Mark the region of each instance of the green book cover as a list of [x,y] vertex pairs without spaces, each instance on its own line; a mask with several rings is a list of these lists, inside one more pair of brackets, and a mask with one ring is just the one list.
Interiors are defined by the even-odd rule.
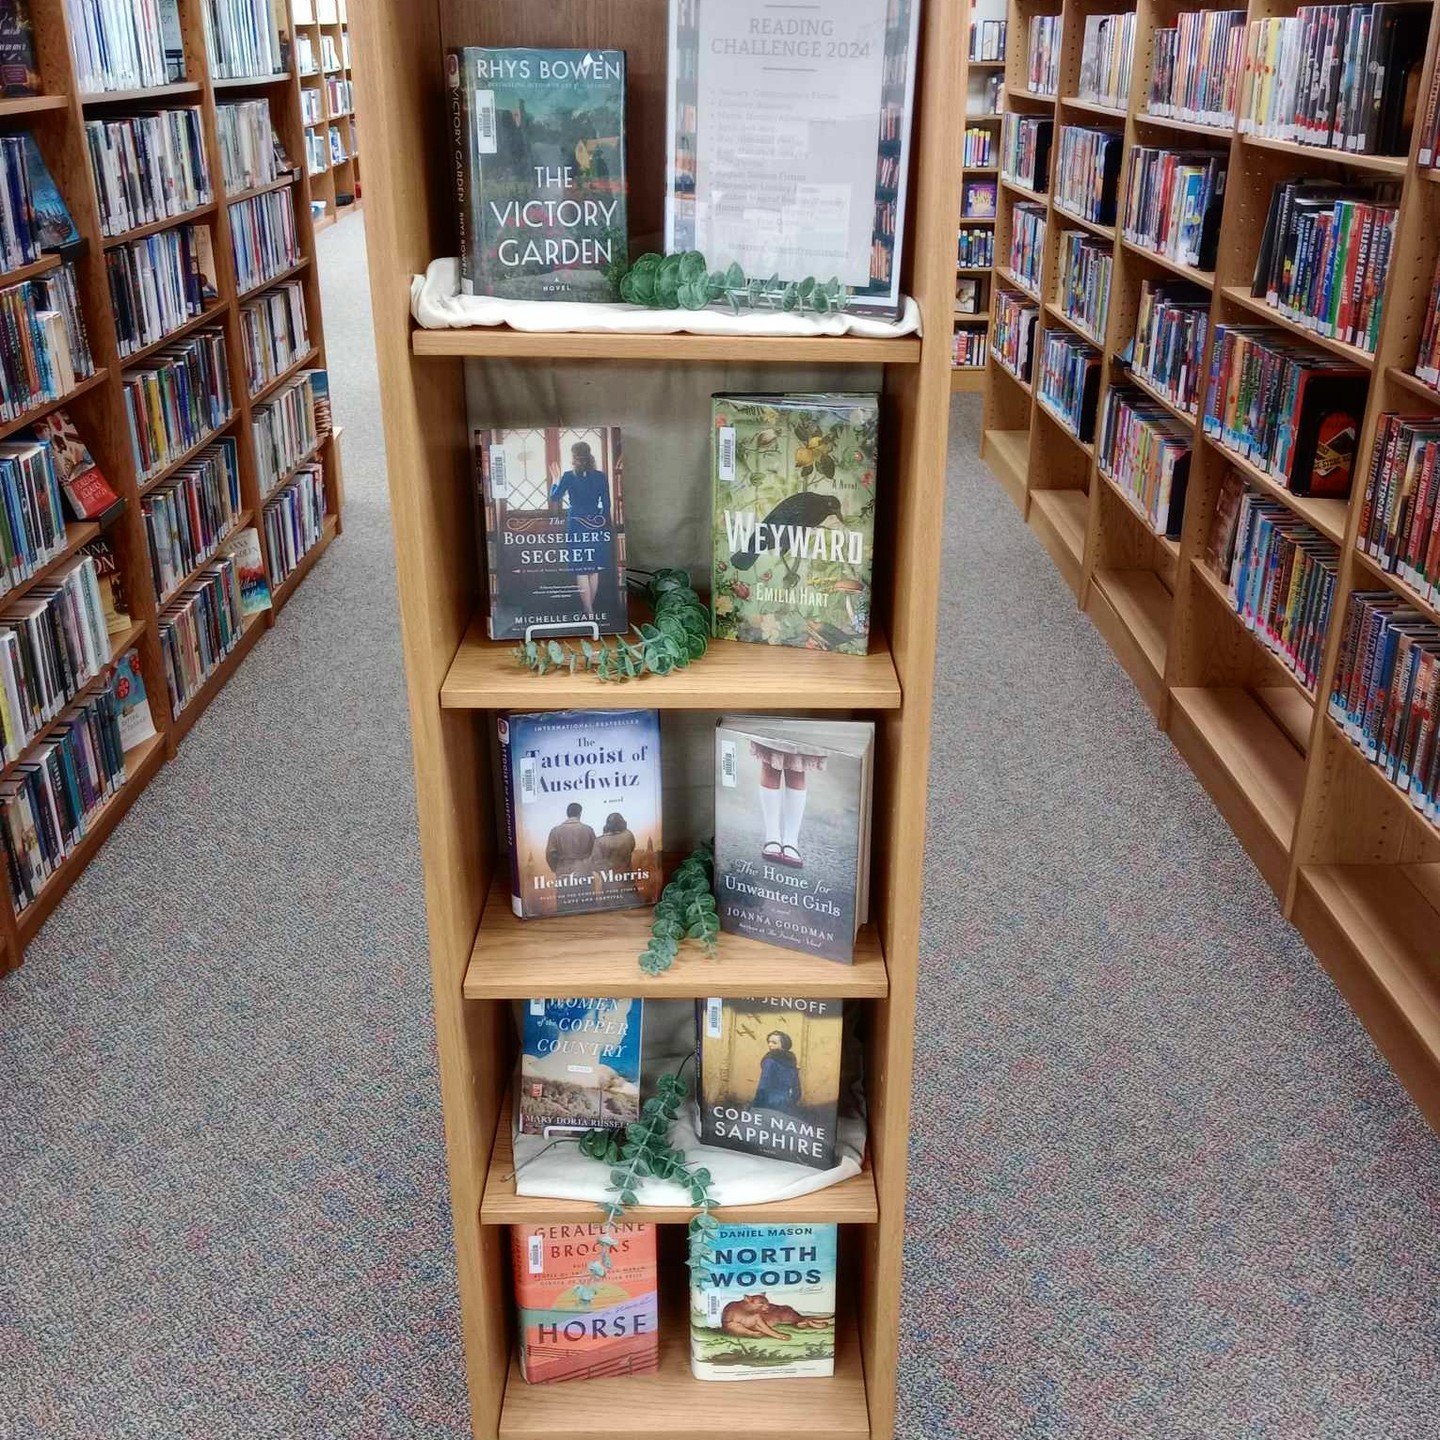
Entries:
[[712,578],[714,633],[721,638],[861,654],[868,648],[879,410],[875,394],[798,394],[794,395],[718,395],[712,398],[713,547]]
[[618,275],[628,261],[625,153],[625,53],[620,51],[463,47],[447,54],[459,224],[462,293],[525,300],[609,301],[618,298]]

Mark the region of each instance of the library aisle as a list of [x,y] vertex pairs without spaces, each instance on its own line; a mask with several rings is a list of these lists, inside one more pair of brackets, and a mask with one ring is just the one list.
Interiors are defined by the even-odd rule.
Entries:
[[[1344,1002],[1276,912],[1269,893],[1038,545],[977,459],[979,403],[960,396],[954,421],[940,643],[898,1433],[906,1440],[1238,1436],[1397,1440],[1429,1432],[1440,1400],[1433,1276],[1440,1274],[1440,1147]],[[346,426],[346,532],[73,890],[0,993],[0,1434],[8,1439],[453,1440],[468,1434],[438,1094],[362,220],[329,229],[318,241],[337,422]]]

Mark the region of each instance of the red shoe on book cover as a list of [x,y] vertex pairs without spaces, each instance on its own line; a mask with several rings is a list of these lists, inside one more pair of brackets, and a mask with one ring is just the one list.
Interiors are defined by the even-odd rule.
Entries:
[[57,408],[37,421],[34,427],[37,439],[50,444],[59,480],[77,519],[96,519],[118,501],[118,496],[100,471],[65,410]]

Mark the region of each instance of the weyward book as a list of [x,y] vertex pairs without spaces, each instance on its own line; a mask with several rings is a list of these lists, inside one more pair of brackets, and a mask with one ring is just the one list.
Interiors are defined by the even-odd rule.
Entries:
[[467,294],[529,300],[611,301],[618,298],[618,273],[628,262],[625,153],[625,52],[467,47],[448,52],[447,64],[459,218],[461,292]]
[[605,1228],[598,1224],[560,1224],[511,1227],[512,1254],[519,1325],[519,1356],[523,1379],[533,1384],[647,1373],[657,1369],[659,1328],[655,1226],[620,1223],[611,1227],[611,1268],[601,1278],[587,1268],[603,1254],[600,1238]]
[[712,398],[713,532],[712,584],[714,633],[723,638],[860,654],[868,649],[878,433],[878,396],[871,394],[819,394],[811,395],[718,395]]
[[751,998],[697,1001],[700,1138],[705,1145],[786,1160],[823,1171],[835,1168],[838,1101],[841,1081],[843,1002],[838,999]]
[[518,1130],[522,1133],[551,1137],[579,1134],[595,1128],[619,1128],[638,1120],[643,1003],[640,999],[572,998],[531,1000],[526,1002],[519,1082]]
[[531,918],[639,907],[656,902],[663,884],[659,715],[654,710],[511,713],[498,719],[507,830],[512,864],[512,906],[517,916]]
[[836,1331],[836,1264],[838,1232],[836,1224],[757,1226],[721,1224],[714,1237],[713,1258],[692,1279],[690,1302],[692,1375],[701,1380],[752,1380],[833,1375]]
[[619,427],[568,428],[538,427],[522,429],[475,429],[472,435],[478,498],[483,514],[489,593],[488,633],[491,639],[533,639],[565,634],[616,635],[628,630],[623,506],[621,496],[622,448]]
[[867,917],[873,723],[726,715],[716,728],[715,840],[714,885],[722,930],[846,963],[852,963],[855,933]]

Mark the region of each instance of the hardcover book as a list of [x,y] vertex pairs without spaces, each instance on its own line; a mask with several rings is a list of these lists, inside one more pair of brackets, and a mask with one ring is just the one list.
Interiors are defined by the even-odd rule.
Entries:
[[131,649],[116,664],[111,689],[115,701],[122,748],[127,753],[156,734],[141,671],[138,650]]
[[713,629],[716,637],[859,654],[868,650],[879,415],[878,396],[871,394],[719,395],[712,398],[713,539],[712,568]]
[[273,607],[267,572],[261,550],[259,535],[254,526],[242,530],[225,548],[234,558],[238,567],[242,613],[247,616],[258,614]]
[[519,1081],[518,1128],[521,1133],[554,1136],[579,1134],[595,1128],[620,1128],[638,1120],[643,1003],[640,999],[574,998],[529,1000],[526,1004]]
[[128,631],[134,622],[125,596],[123,577],[110,541],[102,536],[84,546],[81,553],[90,555],[95,563],[107,633],[113,636]]
[[852,963],[855,933],[868,916],[871,780],[874,727],[870,722],[827,721],[766,716],[724,716],[716,728],[715,841],[714,884],[722,930],[846,963]]
[[81,246],[81,237],[49,171],[38,144],[28,132],[25,136],[25,144],[30,200],[34,216],[35,227],[43,251],[69,257],[77,254]]
[[659,714],[652,710],[560,711],[501,715],[497,723],[512,878],[512,905],[517,916],[530,918],[638,907],[655,903],[663,885]]
[[700,1134],[702,1144],[799,1163],[817,1170],[831,1170],[836,1164],[836,1125],[842,1063],[842,1000],[768,997],[749,999],[707,999],[697,1003]]
[[102,474],[67,413],[64,409],[56,409],[41,418],[34,426],[35,437],[49,445],[62,488],[76,518],[82,520],[97,518],[118,502],[119,497]]
[[465,47],[447,53],[459,222],[461,293],[530,300],[611,301],[618,297],[618,274],[628,262],[625,150],[626,57],[622,51]]
[[839,279],[849,292],[851,309],[898,312],[919,6],[918,0],[828,0],[824,6],[782,7],[765,0],[670,0],[667,206],[665,249],[702,252],[713,271],[737,263],[750,278],[778,277],[781,282]]
[[700,1380],[751,1380],[833,1375],[836,1333],[836,1264],[838,1233],[836,1224],[756,1226],[721,1224],[715,1234],[712,1261],[693,1273],[690,1296],[692,1374]]
[[609,1271],[597,1276],[591,1268],[601,1260],[603,1226],[596,1224],[559,1224],[510,1227],[518,1318],[520,1367],[525,1380],[533,1384],[648,1373],[657,1369],[659,1328],[655,1226],[617,1222],[605,1238],[614,1240]]
[[39,94],[41,85],[35,54],[32,24],[26,0],[0,0],[0,93],[7,98]]
[[617,427],[565,428],[474,429],[472,440],[485,541],[490,603],[487,629],[491,639],[522,639],[576,633],[594,636],[625,633],[628,627],[625,563],[621,430]]

